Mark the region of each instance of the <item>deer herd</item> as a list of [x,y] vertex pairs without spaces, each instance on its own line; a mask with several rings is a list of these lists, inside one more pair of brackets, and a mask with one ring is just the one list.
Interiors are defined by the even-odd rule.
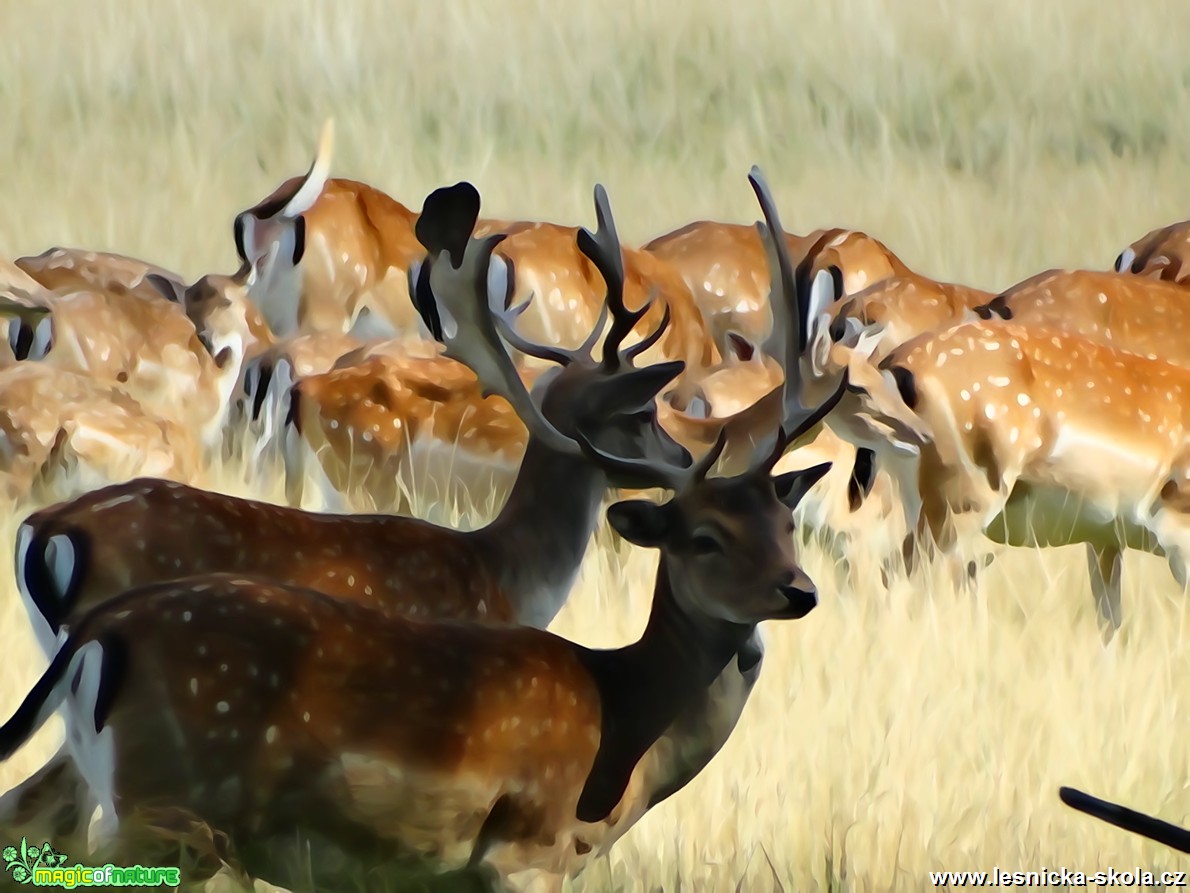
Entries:
[[[749,176],[764,219],[753,226],[699,220],[637,248],[621,244],[605,190],[595,187],[596,228],[480,218],[480,193],[466,181],[431,192],[418,213],[365,183],[330,177],[333,131],[327,122],[312,166],[233,221],[240,270],[188,282],[164,268],[116,254],[59,248],[1,266],[0,472],[9,500],[33,503],[63,480],[81,492],[25,516],[14,536],[16,585],[48,667],[0,731],[0,758],[8,759],[55,714],[66,728],[59,753],[0,800],[0,822],[85,839],[91,850],[127,855],[154,842],[186,840],[226,864],[268,878],[272,842],[299,831],[374,868],[410,858],[437,871],[474,870],[511,889],[557,889],[707,765],[730,737],[762,668],[761,622],[804,618],[818,603],[816,584],[800,566],[794,519],[871,552],[876,526],[900,531],[880,554],[887,575],[938,558],[965,588],[975,583],[978,541],[1046,547],[1083,543],[1105,637],[1121,626],[1121,551],[1135,547],[1164,556],[1183,587],[1190,579],[1190,353],[1176,333],[1190,328],[1189,223],[1157,229],[1121,252],[1113,271],[1048,271],[1000,293],[925,278],[869,234],[841,228],[789,235],[758,169]],[[546,631],[572,591],[589,544],[604,520],[624,542],[660,553],[648,622],[639,640],[618,649],[593,650]],[[257,463],[277,462],[287,504],[233,497],[195,485],[200,469],[225,456],[233,440]],[[501,494],[491,523],[470,530],[416,516],[404,479],[452,492]],[[1185,841],[1159,822],[1064,787],[1065,803],[1176,846]]]

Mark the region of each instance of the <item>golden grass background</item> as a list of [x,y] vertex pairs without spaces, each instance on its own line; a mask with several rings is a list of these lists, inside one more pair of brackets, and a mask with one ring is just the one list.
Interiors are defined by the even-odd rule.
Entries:
[[[485,214],[594,224],[590,195],[596,180],[607,185],[623,238],[635,243],[699,217],[751,221],[758,213],[745,176],[753,162],[765,169],[790,230],[852,225],[881,238],[919,271],[996,290],[1050,266],[1109,267],[1119,250],[1152,227],[1190,216],[1190,6],[1179,0],[1114,5],[1086,0],[837,0],[815,3],[750,0],[627,0],[618,3],[251,0],[4,2],[0,95],[9,120],[0,130],[0,251],[13,258],[58,244],[118,250],[194,275],[235,269],[231,217],[307,166],[322,118],[337,119],[336,174],[364,179],[416,208],[433,187],[467,177],[481,189]],[[974,605],[929,574],[882,594],[875,572],[846,581],[823,549],[808,545],[805,562],[824,592],[820,608],[803,621],[770,626],[763,677],[730,744],[697,780],[652,813],[573,889],[927,890],[929,869],[1178,867],[1179,856],[1065,809],[1056,798],[1058,784],[1074,784],[1182,823],[1190,819],[1190,657],[1186,602],[1159,559],[1127,556],[1124,633],[1106,650],[1096,632],[1081,550],[1005,553],[989,571]],[[623,644],[642,629],[655,555],[632,552],[621,567],[602,537],[556,630],[591,645]],[[41,669],[13,586],[4,584],[1,713],[8,714]],[[278,488],[215,467],[205,484],[280,499]],[[1,769],[0,781],[14,782],[33,769],[57,730]],[[28,507],[10,506],[4,543]],[[0,549],[0,580],[12,580],[9,549]]]

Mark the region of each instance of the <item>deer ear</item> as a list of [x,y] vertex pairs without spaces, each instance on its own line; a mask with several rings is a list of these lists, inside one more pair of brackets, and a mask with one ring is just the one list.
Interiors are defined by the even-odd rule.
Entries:
[[774,479],[774,485],[778,499],[788,508],[792,510],[797,506],[811,488],[830,470],[832,463],[826,462],[809,468],[790,472],[779,476]]
[[148,273],[144,279],[152,286],[168,301],[180,304],[184,303],[185,288],[181,283],[157,273]]
[[632,544],[645,548],[658,548],[668,539],[672,526],[670,515],[665,506],[660,506],[645,500],[632,500],[615,503],[606,510],[608,522],[617,534]]

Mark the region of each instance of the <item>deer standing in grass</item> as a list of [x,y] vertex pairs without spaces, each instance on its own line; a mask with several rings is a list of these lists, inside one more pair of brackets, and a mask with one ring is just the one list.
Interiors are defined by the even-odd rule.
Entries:
[[[278,714],[258,711],[259,735],[241,726],[220,731],[179,703],[196,736],[235,743],[221,756],[241,766],[256,763],[241,746],[273,758],[265,786],[288,790],[289,803],[240,789],[232,806],[215,791],[187,789],[199,776],[164,790],[161,775],[119,772],[148,727],[118,731],[136,700],[134,674],[117,674],[109,661],[92,650],[94,674],[80,668],[82,699],[70,700],[91,718],[97,705],[85,699],[102,690],[107,728],[80,760],[107,794],[118,793],[123,817],[142,807],[184,804],[221,827],[235,827],[234,840],[275,829],[269,821],[293,822],[298,803],[315,807],[297,823],[330,834],[349,846],[371,838],[399,842],[440,863],[486,863],[505,877],[543,869],[557,880],[608,847],[651,807],[687,784],[730,735],[759,669],[761,652],[752,627],[762,619],[803,616],[816,602],[813,585],[796,565],[789,512],[826,466],[769,478],[769,471],[787,445],[816,424],[826,407],[806,410],[790,377],[780,391],[785,414],[775,444],[763,446],[751,468],[733,479],[704,479],[720,452],[712,449],[693,470],[605,453],[581,428],[575,432],[583,449],[628,477],[663,481],[679,493],[669,504],[623,503],[610,510],[613,526],[632,541],[664,550],[652,618],[641,642],[613,652],[594,652],[541,632],[407,621],[302,589],[220,575],[157,585],[109,602],[82,618],[46,678],[67,669],[66,652],[82,655],[90,646],[82,643],[105,617],[156,616],[161,633],[178,621],[198,630],[206,614],[235,614],[236,650],[254,627],[264,631],[264,652],[253,651],[248,676],[274,688],[289,675],[299,651],[316,660],[316,672],[340,673],[340,691],[358,691],[352,666],[393,669],[385,690],[404,693],[400,678],[421,689],[421,654],[461,652],[445,665],[455,681],[429,690],[445,709],[429,704],[410,729],[404,711],[361,727],[341,700],[334,715],[312,717],[313,703],[303,701],[299,726]],[[798,370],[798,297],[785,291],[789,322],[765,344],[794,373]],[[0,750],[14,750],[64,689],[40,705],[35,695],[0,735]],[[334,754],[325,774],[312,767],[303,734],[323,741],[332,724],[341,734],[363,736]],[[437,300],[433,319],[468,327],[460,302]],[[466,690],[492,709],[466,719],[456,696]],[[515,729],[528,727],[535,709],[544,709],[530,744],[519,746]],[[212,702],[215,715],[239,716],[244,703],[234,700]],[[475,283],[474,252],[469,249],[456,276]],[[416,806],[427,798],[450,804],[427,819]],[[189,690],[221,698],[205,686],[221,677],[194,677]],[[201,647],[212,663],[225,653],[218,642],[204,638]],[[375,798],[375,784],[387,789],[386,806]],[[372,646],[386,651],[380,664],[373,663]],[[124,650],[126,668],[143,660]],[[615,239],[604,241],[605,256],[614,256]],[[610,229],[610,218],[601,213],[601,234]],[[757,172],[752,182],[766,203]],[[357,631],[370,639],[348,643]]]
[[1125,273],[1177,283],[1184,283],[1190,274],[1185,262],[1190,256],[1190,221],[1180,221],[1151,231],[1122,251],[1115,261],[1114,270],[1120,273]]
[[300,332],[351,333],[361,338],[405,337],[419,332],[419,320],[410,300],[408,270],[425,253],[413,230],[418,214],[380,190],[355,180],[329,177],[334,135],[333,121],[326,120],[314,159],[306,175],[287,179],[272,194],[234,218],[234,240],[244,268],[254,272],[249,292],[273,332],[281,338]]
[[[1190,327],[1190,301],[1183,285],[1109,272],[1049,270],[1021,282],[974,309],[975,316],[983,320],[1006,321],[1031,329],[1055,330],[1099,343],[1107,347],[1190,369],[1190,348],[1181,333]],[[1123,543],[1111,532],[1089,538],[1085,545],[1092,591],[1100,610],[1118,617],[1121,596]],[[873,361],[882,360],[887,352],[875,351]]]
[[[916,520],[916,548],[934,546],[956,563],[981,531],[1001,545],[1048,546],[1085,542],[1097,550],[1132,547],[1164,554],[1181,586],[1188,584],[1187,559],[1190,555],[1190,457],[1190,368],[1142,356],[1055,328],[1030,327],[999,319],[966,323],[913,340],[889,353],[877,368],[864,361],[839,360],[850,369],[850,390],[837,413],[858,440],[883,445],[903,482],[908,516]],[[1110,634],[1121,622],[1117,586],[1095,592],[1099,613]]]

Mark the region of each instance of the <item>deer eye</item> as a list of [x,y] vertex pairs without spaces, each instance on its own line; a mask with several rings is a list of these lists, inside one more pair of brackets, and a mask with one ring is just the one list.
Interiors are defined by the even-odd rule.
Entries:
[[696,534],[691,538],[690,545],[691,552],[697,556],[709,556],[715,554],[719,554],[723,552],[722,546],[718,539],[708,534]]

